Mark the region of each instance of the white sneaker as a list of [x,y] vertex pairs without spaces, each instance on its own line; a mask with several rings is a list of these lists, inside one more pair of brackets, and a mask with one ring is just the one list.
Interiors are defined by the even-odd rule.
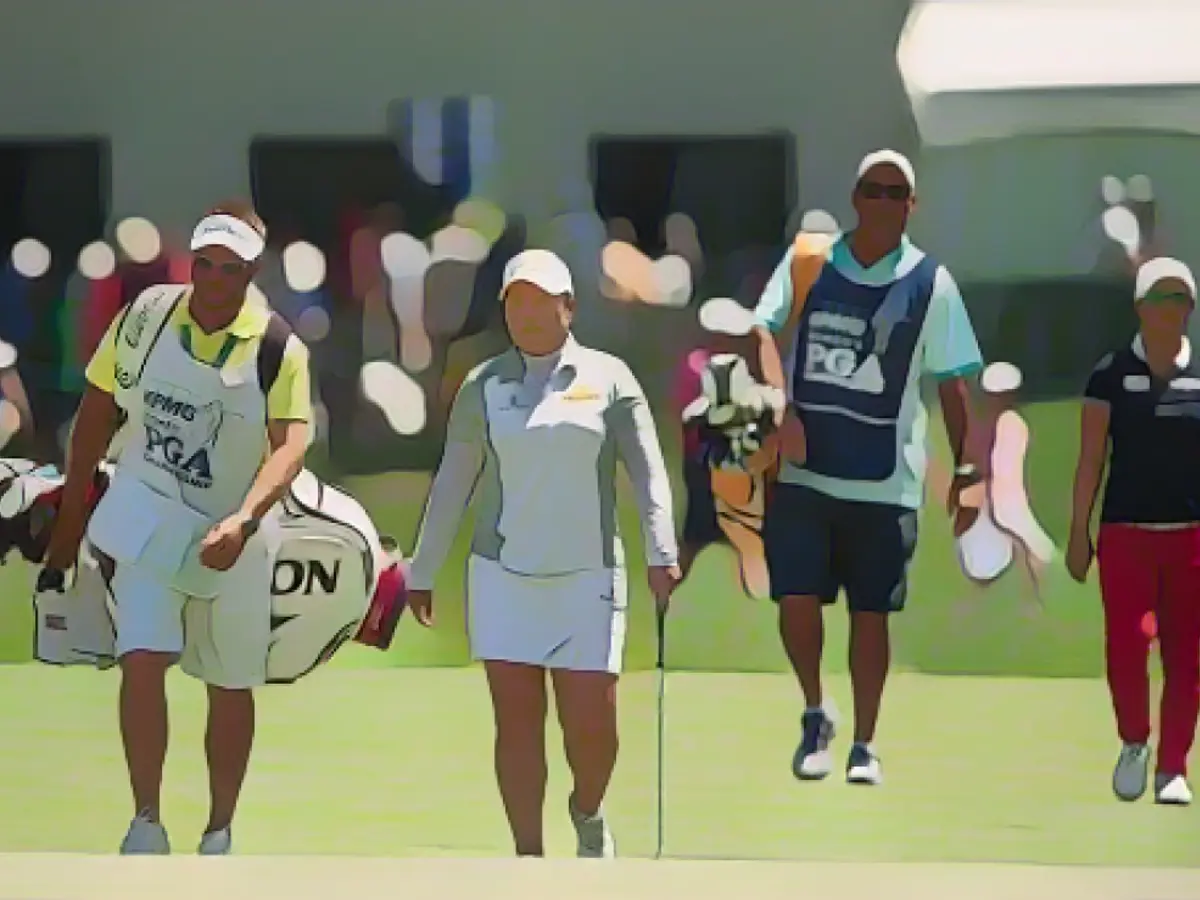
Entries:
[[120,855],[170,855],[169,839],[164,826],[159,822],[152,819],[146,811],[138,814],[131,822],[126,835],[120,846]]
[[569,813],[577,835],[577,858],[613,859],[616,855],[614,839],[605,819],[603,809],[590,817],[580,813],[570,800],[569,805]]
[[1127,743],[1122,746],[1112,777],[1112,788],[1115,795],[1123,801],[1132,802],[1141,798],[1147,789],[1149,776],[1150,749],[1148,745],[1143,743],[1137,744]]
[[198,848],[198,854],[204,856],[211,856],[230,855],[232,850],[231,829],[227,827],[216,831],[208,832],[203,835]]
[[846,779],[849,784],[860,785],[879,786],[883,781],[881,765],[878,758],[868,744],[856,743],[852,747],[849,754],[846,771]]
[[1193,797],[1192,791],[1185,776],[1181,775],[1170,775],[1159,773],[1155,779],[1155,800],[1157,804],[1186,806],[1191,804]]
[[808,781],[825,779],[833,769],[832,756],[830,746],[836,734],[836,721],[831,711],[827,709],[814,709],[805,711],[802,717],[802,737],[793,757],[792,768],[794,776],[799,780]]

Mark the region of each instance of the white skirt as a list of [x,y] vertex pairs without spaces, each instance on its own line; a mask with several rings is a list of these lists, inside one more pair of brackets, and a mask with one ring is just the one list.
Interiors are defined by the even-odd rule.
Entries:
[[622,667],[628,600],[627,576],[624,568],[600,569],[553,576],[533,576],[514,573],[494,561],[473,554],[468,561],[467,584],[467,626],[472,655],[477,660],[514,662],[554,669],[619,673]]

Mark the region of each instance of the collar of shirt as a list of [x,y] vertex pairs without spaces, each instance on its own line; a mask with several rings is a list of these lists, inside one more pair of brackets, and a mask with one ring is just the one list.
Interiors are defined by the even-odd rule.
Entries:
[[211,332],[205,332],[195,320],[190,309],[191,288],[176,307],[172,317],[174,326],[181,329],[186,326],[192,329],[196,338],[201,341],[216,339],[222,342],[227,335],[242,340],[249,340],[265,334],[270,312],[265,296],[255,286],[251,285],[241,308],[233,320],[226,326]]
[[839,273],[851,281],[868,286],[876,286],[889,284],[905,276],[919,264],[925,255],[906,235],[902,236],[899,246],[870,267],[864,267],[855,257],[849,245],[853,232],[848,231],[840,235],[834,243],[830,252],[830,261]]
[[[1185,369],[1190,365],[1192,354],[1192,350],[1190,342],[1188,338],[1184,336],[1179,354],[1175,357],[1175,364],[1178,369]],[[1137,358],[1144,362],[1146,361],[1145,348],[1144,341],[1142,335],[1138,334],[1134,339],[1131,347],[1132,351]]]
[[577,358],[579,347],[572,334],[568,334],[567,338],[561,348],[553,353],[539,357],[529,356],[514,348],[521,367],[521,381],[530,376],[547,378],[567,366],[574,364]]

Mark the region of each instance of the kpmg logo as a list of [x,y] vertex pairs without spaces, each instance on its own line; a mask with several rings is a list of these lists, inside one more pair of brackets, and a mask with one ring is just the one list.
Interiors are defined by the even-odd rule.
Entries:
[[182,419],[188,422],[193,422],[197,414],[197,409],[193,404],[173,398],[157,391],[147,390],[142,397],[146,409],[171,417]]

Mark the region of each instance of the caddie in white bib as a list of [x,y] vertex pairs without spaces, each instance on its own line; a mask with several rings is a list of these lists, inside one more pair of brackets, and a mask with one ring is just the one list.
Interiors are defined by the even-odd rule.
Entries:
[[[138,811],[121,846],[122,853],[168,853],[171,847],[157,810],[165,725],[162,695],[167,669],[174,663],[209,686],[210,726],[228,742],[227,753],[209,755],[213,805],[199,851],[206,856],[230,852],[230,827],[253,736],[254,708],[250,690],[266,683],[272,632],[272,558],[277,529],[275,508],[303,467],[312,408],[306,351],[252,283],[265,247],[265,227],[250,207],[237,202],[210,212],[192,232],[192,284],[152,286],[106,332],[86,371],[88,383],[72,437],[66,481],[46,559],[46,573],[58,574],[78,563],[86,511],[80,485],[92,476],[121,421],[121,439],[111,483],[88,521],[87,535],[111,594],[116,657],[122,671],[122,732]],[[39,596],[44,622],[56,616],[53,599]],[[43,593],[64,579],[39,576]]]

